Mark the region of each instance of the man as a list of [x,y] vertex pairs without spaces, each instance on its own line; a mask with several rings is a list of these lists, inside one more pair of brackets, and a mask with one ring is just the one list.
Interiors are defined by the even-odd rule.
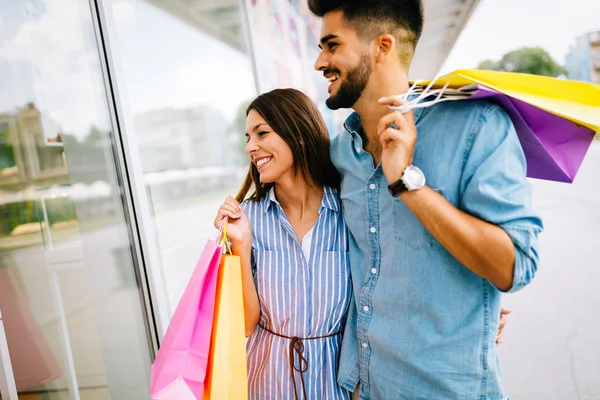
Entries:
[[349,314],[341,356],[338,382],[361,399],[505,399],[495,340],[502,292],[517,291],[532,281],[538,265],[537,236],[542,229],[541,221],[531,208],[531,188],[526,179],[525,157],[510,119],[499,106],[483,101],[447,102],[405,113],[391,112],[388,106],[401,104],[391,96],[408,91],[407,71],[424,24],[421,0],[311,1],[311,12],[322,18],[321,53],[314,66],[331,82],[327,104],[331,109],[351,108],[355,110],[332,143],[332,160],[342,175],[341,196],[350,235],[350,258],[356,304]]

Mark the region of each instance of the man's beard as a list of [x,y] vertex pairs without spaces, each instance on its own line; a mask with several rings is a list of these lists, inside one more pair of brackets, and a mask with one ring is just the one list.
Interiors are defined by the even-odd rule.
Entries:
[[335,110],[342,108],[352,108],[361,96],[367,84],[372,71],[369,56],[368,54],[364,54],[361,58],[356,67],[349,71],[339,88],[337,94],[331,96],[326,100],[326,104],[330,109]]

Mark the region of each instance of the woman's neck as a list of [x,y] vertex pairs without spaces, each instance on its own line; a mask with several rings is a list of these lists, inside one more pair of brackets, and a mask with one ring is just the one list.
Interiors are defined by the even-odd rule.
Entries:
[[275,183],[275,194],[278,201],[288,217],[294,215],[301,221],[305,216],[309,217],[314,214],[314,210],[318,211],[321,204],[324,191],[324,188],[313,183],[309,183],[300,178],[297,179],[286,179]]

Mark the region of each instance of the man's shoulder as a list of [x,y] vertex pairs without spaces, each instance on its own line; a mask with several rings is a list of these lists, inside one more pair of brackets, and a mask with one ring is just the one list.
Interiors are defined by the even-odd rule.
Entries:
[[428,119],[437,121],[448,120],[448,121],[465,119],[481,121],[492,121],[510,118],[508,114],[503,107],[493,101],[485,99],[474,99],[476,100],[464,99],[466,100],[449,101],[438,103],[433,106],[422,109],[420,119],[427,117]]
[[331,152],[332,154],[336,152],[343,151],[344,148],[351,145],[352,141],[351,134],[343,127],[331,140]]
[[426,136],[438,137],[442,140],[447,140],[448,135],[458,140],[470,143],[481,134],[485,135],[492,142],[498,142],[510,135],[514,135],[514,126],[510,116],[503,107],[493,101],[482,99],[472,100],[448,101],[423,109],[421,114],[417,116],[417,125]]
[[341,171],[348,168],[348,164],[351,159],[353,142],[352,138],[352,134],[344,128],[338,134],[333,137],[331,141],[330,152],[330,157],[333,164],[339,171]]

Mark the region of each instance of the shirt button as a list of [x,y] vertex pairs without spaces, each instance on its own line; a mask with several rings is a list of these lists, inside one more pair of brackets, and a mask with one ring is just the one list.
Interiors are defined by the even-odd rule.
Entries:
[[362,147],[357,146],[356,148],[356,152],[359,153],[360,153],[362,149],[360,148]]
[[364,306],[363,309],[366,313],[367,312],[369,311],[369,307],[368,306]]
[[376,185],[374,184],[370,184],[369,188],[372,190],[374,190],[376,187]]
[[362,343],[362,347],[365,348],[369,347],[368,346],[368,344],[366,343]]
[[371,227],[370,230],[371,233],[375,233],[376,232],[376,228],[375,227]]
[[377,269],[376,268],[372,268],[374,269],[371,269],[372,274],[376,274],[377,273]]

